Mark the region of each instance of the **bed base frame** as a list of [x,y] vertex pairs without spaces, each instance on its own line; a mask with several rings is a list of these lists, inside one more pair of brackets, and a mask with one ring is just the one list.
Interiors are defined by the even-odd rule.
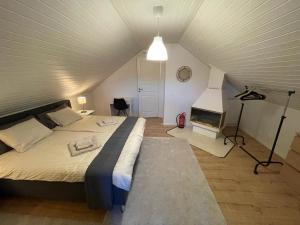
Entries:
[[[35,198],[39,198],[51,200],[61,200],[81,202],[85,202],[86,200],[85,187],[84,182],[74,182],[76,183],[60,182],[39,181],[23,180],[0,179],[0,197],[16,197]],[[128,196],[128,192],[114,186],[113,185],[114,205],[125,205]]]
[[[57,200],[80,201],[86,201],[85,187],[84,182],[68,183],[70,182],[58,182],[40,181],[22,180],[0,179],[0,197],[9,196],[26,197],[35,198],[39,198]],[[63,105],[67,105],[71,108],[71,104],[69,100],[62,100],[57,102],[13,114],[0,118],[0,126],[6,125],[25,118],[30,116],[34,116],[41,113],[54,109]],[[127,200],[128,192],[122,189],[113,186],[114,205],[120,205],[124,206]]]

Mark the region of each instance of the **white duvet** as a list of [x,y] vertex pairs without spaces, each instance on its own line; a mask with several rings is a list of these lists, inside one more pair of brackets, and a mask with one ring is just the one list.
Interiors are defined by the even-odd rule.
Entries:
[[[87,116],[76,122],[64,127],[60,127],[58,126],[53,129],[55,131],[63,131],[82,132],[93,132],[102,133],[111,132],[115,131],[118,126],[124,121],[126,117],[118,117],[116,116],[112,117],[106,116],[102,116],[90,115],[92,116]],[[97,124],[98,120],[99,121],[105,120],[108,119],[116,122],[116,124],[107,126],[102,126],[102,127]]]
[[[118,124],[110,126],[100,127],[95,122],[104,117],[98,116],[89,116],[66,127],[62,128],[55,128],[52,134],[35,145],[29,150],[23,153],[19,153],[13,150],[1,155],[0,156],[0,178],[19,180],[32,180],[53,181],[76,182],[83,182],[86,170],[95,157],[99,153],[106,142],[118,127],[125,119],[124,117],[117,117]],[[145,125],[145,119],[139,118],[128,138],[121,153],[113,171],[113,184],[118,187],[125,190],[129,190],[131,186],[133,169],[134,164],[140,148],[143,137]],[[88,152],[78,156],[72,157],[71,156],[67,146],[70,141],[89,136],[95,135],[101,147],[94,151]]]

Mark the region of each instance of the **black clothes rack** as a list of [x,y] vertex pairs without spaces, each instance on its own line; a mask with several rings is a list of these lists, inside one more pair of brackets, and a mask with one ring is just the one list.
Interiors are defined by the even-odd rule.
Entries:
[[280,133],[284,119],[286,119],[286,113],[290,100],[292,94],[295,94],[295,91],[288,91],[288,98],[282,115],[280,121],[272,147],[270,154],[267,161],[262,161],[258,159],[244,148],[243,146],[238,144],[237,139],[238,138],[242,138],[242,144],[245,145],[244,137],[242,135],[238,135],[239,127],[244,107],[244,103],[242,102],[241,108],[238,121],[234,137],[233,135],[226,136],[224,139],[224,143],[226,146],[226,140],[228,139],[232,142],[229,138],[232,137],[234,138],[233,147],[237,145],[239,146],[239,148],[249,155],[252,159],[254,159],[257,163],[254,168],[254,174],[258,174],[257,168],[260,166],[268,167],[271,164],[278,164],[283,165],[283,163],[281,162],[276,161],[272,161],[272,159],[277,143]]
[[[237,97],[242,101],[237,126],[234,135],[231,135],[225,136],[224,141],[224,145],[228,144],[227,143],[226,141],[227,139],[229,140],[234,144],[232,148],[230,149],[233,149],[238,143],[237,138],[241,138],[242,140],[242,144],[245,145],[245,140],[244,136],[238,134],[240,123],[244,107],[244,105],[243,101],[250,100],[263,100],[267,97],[264,95],[263,95],[251,90],[249,90],[248,86],[245,86],[245,90],[241,93],[238,94],[234,97],[238,98]],[[234,142],[230,139],[231,137],[234,138]]]
[[231,148],[234,148],[236,144],[237,146],[238,141],[237,143],[237,138],[241,138],[242,140],[242,144],[245,145],[245,140],[244,136],[238,134],[240,123],[244,107],[244,103],[242,101],[241,106],[241,107],[238,120],[237,126],[235,131],[235,135],[231,135],[225,136],[224,141],[224,145],[228,144],[227,143],[226,141],[227,139],[231,141],[232,142],[229,138],[232,137],[234,138],[234,143],[233,141],[234,146]]
[[[267,161],[257,161],[257,163],[254,169],[254,173],[257,174],[258,174],[257,170],[259,165],[266,167],[273,163],[274,164],[279,164],[283,165],[283,163],[281,162],[272,161],[273,154],[275,150],[280,133],[284,119],[286,119],[286,113],[290,100],[292,94],[295,94],[295,91],[288,91],[288,98],[282,115],[280,121],[276,134],[272,147],[269,157]],[[242,146],[238,146],[242,149],[243,149]]]

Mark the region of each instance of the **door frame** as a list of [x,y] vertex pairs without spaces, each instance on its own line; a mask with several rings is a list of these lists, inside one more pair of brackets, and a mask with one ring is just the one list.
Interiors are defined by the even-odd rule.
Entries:
[[[166,67],[166,63],[164,62],[156,62],[160,64],[159,85],[158,103],[158,117],[163,118],[164,116],[164,110],[165,92],[165,83]],[[139,103],[140,93],[138,89],[139,89],[139,81],[141,69],[140,61],[142,60],[146,60],[146,56],[147,52],[145,51],[143,51],[137,55],[137,59],[136,63],[137,69],[137,87],[138,105],[138,113],[140,116],[140,108]]]

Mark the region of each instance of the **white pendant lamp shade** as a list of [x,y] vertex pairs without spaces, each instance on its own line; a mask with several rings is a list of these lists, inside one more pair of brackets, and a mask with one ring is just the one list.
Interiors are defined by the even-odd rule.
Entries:
[[161,36],[155,36],[153,41],[148,50],[147,55],[147,60],[156,61],[167,61],[168,59],[167,49],[166,48],[164,44]]
[[147,60],[154,61],[167,61],[168,59],[168,55],[167,50],[165,46],[162,38],[159,34],[159,19],[161,16],[163,12],[163,6],[154,6],[153,9],[154,16],[157,18],[157,36],[154,37],[153,41],[150,46],[147,53]]

